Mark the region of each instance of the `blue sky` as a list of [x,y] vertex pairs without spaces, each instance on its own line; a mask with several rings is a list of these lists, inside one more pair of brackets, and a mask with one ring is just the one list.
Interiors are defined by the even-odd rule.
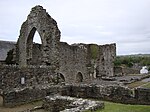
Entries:
[[77,43],[91,43],[102,44],[117,43],[117,55],[127,54],[150,53],[150,0],[0,0],[0,40],[6,40],[17,41],[22,23],[25,21],[32,7],[39,5],[43,6],[52,17],[57,21],[59,29],[61,30],[61,41],[64,41],[70,44]]

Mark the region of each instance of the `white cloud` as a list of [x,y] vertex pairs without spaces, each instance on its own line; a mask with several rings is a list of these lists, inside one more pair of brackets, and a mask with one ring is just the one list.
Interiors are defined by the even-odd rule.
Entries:
[[61,40],[70,43],[76,43],[78,42],[104,44],[117,42],[117,54],[142,53],[150,53],[150,46],[149,48],[150,40],[150,21],[149,23],[150,17],[150,0],[73,0],[27,0],[23,1],[17,0],[0,0],[0,13],[1,17],[0,26],[0,39],[7,40],[14,40],[16,41],[19,35],[21,25],[26,18],[30,11],[33,6],[38,5],[42,5],[53,18],[57,21],[59,29],[61,30],[62,35]]

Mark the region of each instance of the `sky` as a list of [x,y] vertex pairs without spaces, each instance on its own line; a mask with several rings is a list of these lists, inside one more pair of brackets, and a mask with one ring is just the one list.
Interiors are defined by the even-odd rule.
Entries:
[[[51,16],[53,18],[57,21],[58,26],[61,32],[61,40],[70,44],[77,43],[95,43],[100,45],[107,44],[116,43],[117,51],[117,55],[136,54],[150,54],[150,0],[0,0],[0,40],[17,41],[22,23],[27,19],[27,16],[30,12],[31,8],[37,5],[42,5]],[[34,41],[38,41],[39,36],[35,36]]]

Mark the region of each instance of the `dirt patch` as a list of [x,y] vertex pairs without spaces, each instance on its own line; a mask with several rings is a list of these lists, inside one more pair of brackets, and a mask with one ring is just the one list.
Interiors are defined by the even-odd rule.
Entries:
[[[41,106],[42,105],[42,101],[37,101],[35,102],[34,102],[22,105],[11,108],[8,108],[0,106],[0,112],[16,112],[23,111],[29,109],[31,109],[37,106]],[[41,111],[39,110],[33,112],[44,112],[42,109]]]

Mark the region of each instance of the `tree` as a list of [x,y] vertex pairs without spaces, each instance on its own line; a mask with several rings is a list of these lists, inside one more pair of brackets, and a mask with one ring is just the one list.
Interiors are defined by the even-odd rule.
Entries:
[[13,49],[9,51],[8,51],[7,55],[6,60],[5,59],[6,64],[14,64],[13,60],[12,62],[13,58]]

